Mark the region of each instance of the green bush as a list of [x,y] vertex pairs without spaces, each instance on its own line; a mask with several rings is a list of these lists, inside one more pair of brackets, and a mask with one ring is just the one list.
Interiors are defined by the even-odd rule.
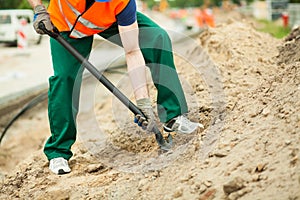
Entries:
[[27,9],[31,8],[30,4],[26,1],[28,0],[0,0],[0,9]]
[[[31,7],[27,0],[0,0],[0,9],[31,9]],[[42,2],[47,6],[49,4],[50,0],[43,0]]]

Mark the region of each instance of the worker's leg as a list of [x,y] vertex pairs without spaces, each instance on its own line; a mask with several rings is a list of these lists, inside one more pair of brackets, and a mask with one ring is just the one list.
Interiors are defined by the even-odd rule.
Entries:
[[[54,39],[50,38],[52,60],[54,72],[54,75],[49,78],[48,105],[48,112],[51,134],[44,147],[44,152],[49,160],[59,157],[62,157],[68,160],[72,156],[71,147],[74,143],[76,139],[76,118],[78,111],[80,90],[83,68],[80,62],[75,59],[69,52]],[[70,44],[76,48],[84,57],[88,56],[91,50],[93,37],[91,37],[80,39],[74,39],[68,38],[66,33],[62,33],[62,36],[66,38]]]
[[188,111],[187,105],[183,90],[175,68],[172,49],[172,45],[169,37],[166,31],[161,28],[151,20],[147,17],[139,13],[138,14],[138,22],[140,30],[140,46],[142,50],[147,65],[150,69],[152,76],[153,81],[158,91],[157,101],[159,117],[162,122],[166,122],[175,117],[184,113],[187,113]]
[[[158,95],[157,93],[158,114],[161,122],[166,122],[173,118],[177,116],[188,112],[187,104],[181,84],[176,71],[173,59],[172,47],[171,42],[168,35],[165,30],[164,30],[147,17],[140,13],[137,13],[137,18],[140,30],[140,46],[147,65],[150,69],[153,81],[157,89]],[[115,43],[121,45],[120,38],[116,35],[118,32],[117,27],[115,24],[114,26],[100,34],[102,37],[106,38]]]

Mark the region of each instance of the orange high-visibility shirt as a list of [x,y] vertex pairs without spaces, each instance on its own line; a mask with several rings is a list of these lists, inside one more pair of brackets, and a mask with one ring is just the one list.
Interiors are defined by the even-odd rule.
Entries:
[[91,7],[86,10],[86,0],[51,0],[48,9],[50,16],[52,22],[56,28],[60,31],[71,31],[70,36],[75,38],[79,38],[96,34],[106,29],[116,22],[116,16],[126,7],[130,0],[112,0],[108,2],[94,2]]

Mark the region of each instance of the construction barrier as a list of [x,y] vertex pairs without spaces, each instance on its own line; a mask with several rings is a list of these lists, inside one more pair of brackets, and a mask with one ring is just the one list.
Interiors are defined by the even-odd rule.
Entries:
[[17,32],[17,47],[20,49],[24,49],[26,48],[28,44],[27,43],[27,37],[25,33],[25,28],[27,24],[27,20],[25,19],[20,19],[20,26],[18,31]]

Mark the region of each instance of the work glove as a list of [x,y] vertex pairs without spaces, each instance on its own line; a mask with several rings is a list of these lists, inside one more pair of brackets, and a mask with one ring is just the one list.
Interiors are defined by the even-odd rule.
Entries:
[[36,5],[38,6],[34,7],[34,13],[35,13],[34,17],[34,21],[33,25],[36,32],[40,34],[47,34],[44,31],[39,28],[39,23],[42,22],[45,26],[47,30],[52,31],[54,27],[51,22],[49,13],[47,12],[46,8],[42,5]]
[[135,117],[135,118],[134,122],[136,123],[149,133],[152,132],[153,128],[155,125],[155,117],[154,112],[152,107],[151,102],[149,98],[145,98],[137,100],[137,106],[143,113],[146,117],[148,119],[146,119],[142,116],[138,114]]

